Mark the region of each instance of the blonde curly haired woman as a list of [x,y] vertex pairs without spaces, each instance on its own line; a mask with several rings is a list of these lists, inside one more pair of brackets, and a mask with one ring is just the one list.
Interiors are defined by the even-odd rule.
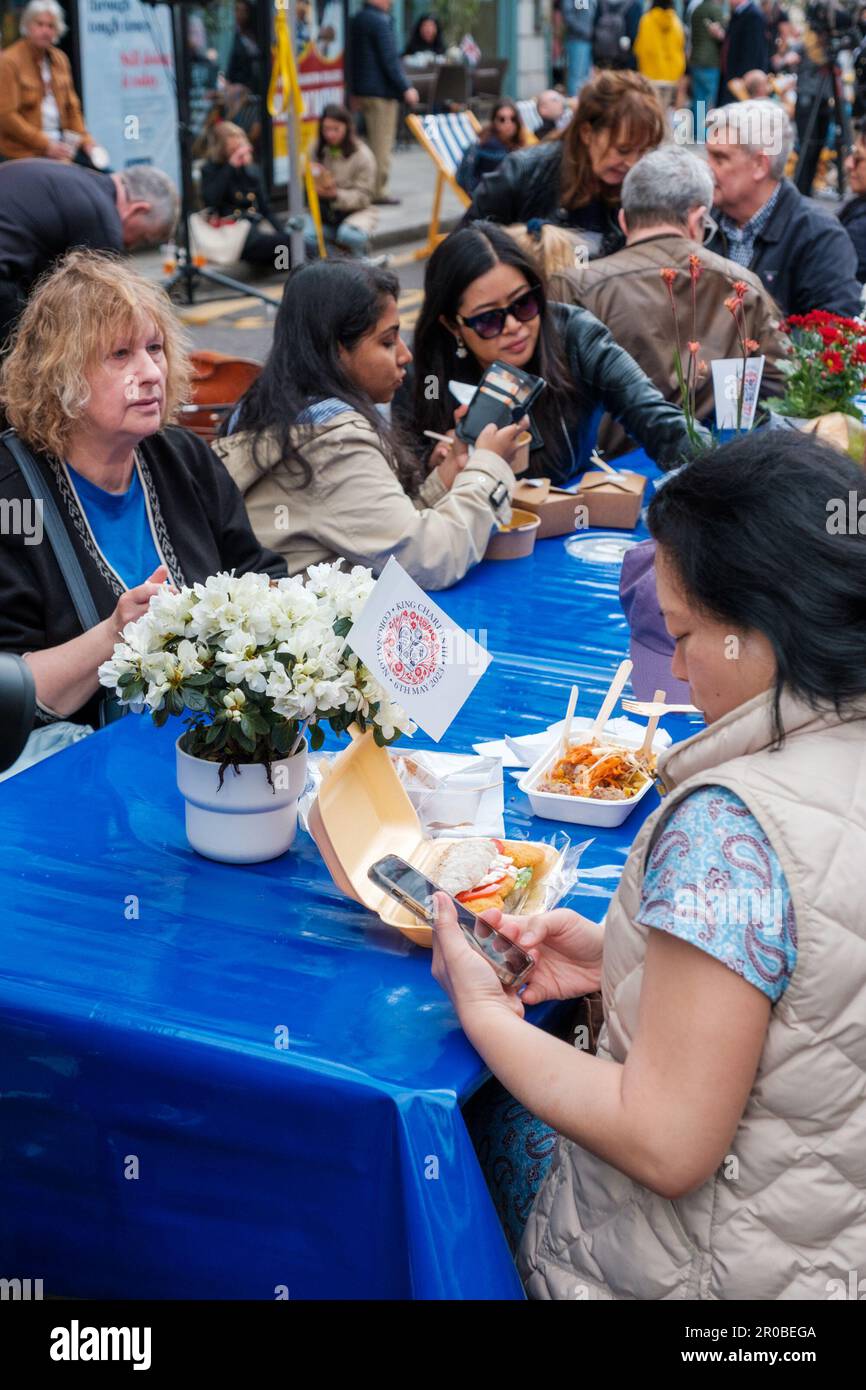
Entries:
[[221,463],[203,441],[183,429],[166,427],[186,393],[191,369],[167,295],[118,259],[91,252],[71,252],[38,286],[22,317],[14,346],[0,373],[0,399],[13,430],[0,437],[0,506],[11,516],[33,516],[33,497],[19,459],[23,445],[38,482],[36,495],[53,500],[100,620],[84,632],[51,543],[34,544],[35,531],[4,527],[0,539],[0,649],[25,656],[36,682],[38,725],[64,719],[91,726],[99,721],[97,667],[109,657],[122,627],[142,615],[160,582],[192,583],[220,570],[285,572],[285,562],[254,539],[240,494]]

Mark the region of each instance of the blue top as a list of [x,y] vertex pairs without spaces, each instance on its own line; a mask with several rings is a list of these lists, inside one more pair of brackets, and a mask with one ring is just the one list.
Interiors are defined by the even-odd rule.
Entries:
[[703,787],[686,798],[668,818],[648,860],[638,917],[640,924],[665,930],[709,953],[777,1003],[789,983],[797,960],[797,937],[791,896],[782,867],[764,832],[740,798],[724,787]]
[[97,544],[106,560],[130,589],[141,584],[163,563],[153,538],[138,471],[134,468],[131,485],[125,493],[111,493],[93,484],[68,465],[69,473]]

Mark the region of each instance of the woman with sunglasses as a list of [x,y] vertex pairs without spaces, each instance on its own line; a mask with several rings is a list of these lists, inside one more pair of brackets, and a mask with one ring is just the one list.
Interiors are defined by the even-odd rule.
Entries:
[[442,589],[456,582],[482,557],[497,520],[508,521],[514,477],[510,464],[522,424],[498,430],[488,425],[471,454],[464,447],[426,477],[377,408],[390,402],[412,357],[400,335],[396,276],[363,261],[312,262],[295,270],[288,279],[275,324],[272,349],[261,375],[243,398],[230,423],[231,434],[213,445],[244,497],[255,535],[271,537],[272,548],[285,558],[290,575],[340,557],[380,572],[392,554],[425,589]]
[[574,118],[563,130],[547,137],[540,145],[509,155],[496,171],[480,182],[463,224],[485,219],[502,224],[524,223],[535,217],[579,230],[595,254],[617,249],[623,242],[616,220],[622,180],[643,153],[658,146],[666,135],[663,111],[648,79],[629,71],[603,71],[582,87]]
[[483,178],[498,169],[503,159],[509,154],[524,147],[527,142],[527,131],[515,102],[507,98],[500,101],[494,106],[490,121],[481,131],[478,141],[467,149],[457,171],[456,180],[471,197]]
[[[601,415],[608,412],[661,467],[673,467],[689,456],[689,441],[683,412],[668,402],[593,314],[576,306],[548,303],[544,280],[536,262],[505,230],[491,223],[475,223],[452,234],[439,246],[427,264],[424,304],[416,327],[414,382],[406,385],[395,400],[395,411],[405,431],[421,442],[425,430],[448,432],[455,403],[448,386],[454,380],[476,385],[485,369],[496,360],[523,369],[548,383],[532,409],[532,421],[544,444],[530,451],[529,476],[543,476],[564,485],[588,465]],[[439,445],[430,456],[430,466],[440,466],[445,445]]]

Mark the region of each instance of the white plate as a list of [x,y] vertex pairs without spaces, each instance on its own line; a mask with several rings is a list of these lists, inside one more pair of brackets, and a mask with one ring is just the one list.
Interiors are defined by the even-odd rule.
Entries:
[[583,563],[621,565],[626,552],[641,541],[624,535],[621,531],[590,531],[581,531],[565,542],[565,549],[570,556]]
[[[623,823],[654,785],[651,777],[634,797],[622,800],[606,800],[538,790],[537,785],[561,755],[561,744],[556,740],[523,775],[518,782],[519,789],[528,796],[534,814],[541,818],[609,828],[617,827]],[[616,740],[629,748],[639,747],[639,743],[629,743],[624,739]]]

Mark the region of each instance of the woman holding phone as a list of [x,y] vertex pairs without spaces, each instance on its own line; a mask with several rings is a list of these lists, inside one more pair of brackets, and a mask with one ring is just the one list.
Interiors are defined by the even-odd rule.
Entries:
[[[688,682],[707,728],[659,756],[659,771],[667,795],[638,831],[603,927],[566,908],[520,920],[490,910],[484,918],[537,959],[522,996],[504,991],[492,969],[463,939],[447,896],[438,895],[433,967],[472,1044],[510,1095],[511,1161],[522,1130],[533,1130],[532,1153],[551,1152],[520,1246],[519,1266],[531,1297],[609,1299],[822,1299],[843,1296],[864,1249],[863,1138],[866,1121],[866,918],[861,905],[866,844],[866,535],[838,519],[866,490],[860,466],[812,437],[780,432],[746,436],[700,458],[666,480],[649,505],[660,603],[676,647],[671,674]],[[523,1004],[576,997],[602,989],[605,1021],[595,1056],[525,1022]],[[517,1187],[500,1194],[514,1238],[534,1195]]]
[[[453,232],[430,257],[425,278],[425,299],[415,331],[415,371],[395,399],[395,413],[405,432],[421,443],[427,430],[448,433],[455,402],[448,388],[451,381],[477,385],[484,371],[497,360],[544,379],[547,384],[530,414],[542,446],[531,449],[528,476],[546,476],[557,484],[566,483],[587,467],[602,414],[608,412],[661,467],[673,467],[689,456],[689,439],[682,410],[668,403],[627,352],[618,346],[604,325],[583,308],[549,303],[543,274],[533,257],[500,226],[479,222]],[[429,459],[434,466],[442,459],[439,445]]]
[[509,518],[514,475],[510,464],[522,424],[482,432],[473,451],[458,445],[426,478],[378,408],[391,402],[412,357],[401,337],[397,300],[400,286],[394,274],[364,261],[314,262],[291,272],[277,316],[271,353],[259,379],[244,396],[231,422],[232,434],[213,445],[244,496],[254,531],[285,558],[290,574],[340,557],[380,572],[392,554],[425,589],[440,589],[457,582],[483,555],[494,525]]

